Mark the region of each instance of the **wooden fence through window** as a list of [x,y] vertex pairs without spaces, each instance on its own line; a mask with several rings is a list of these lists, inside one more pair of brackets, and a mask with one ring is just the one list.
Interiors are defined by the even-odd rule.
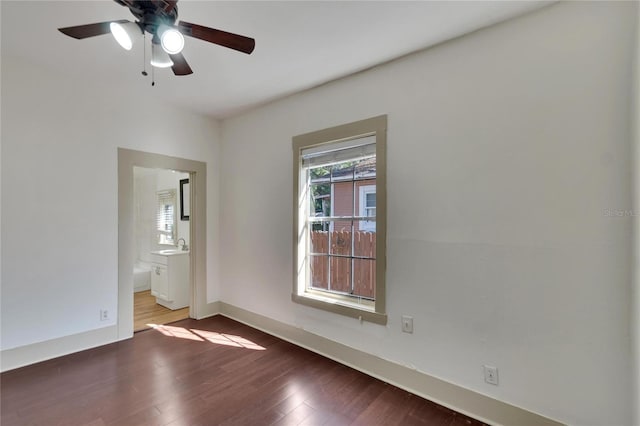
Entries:
[[[375,294],[376,279],[375,275],[376,265],[375,257],[376,253],[376,233],[363,231],[311,231],[311,251],[313,255],[310,260],[311,276],[311,284],[314,288],[331,290],[355,295],[373,299]],[[372,259],[360,259],[351,257],[368,257]],[[353,271],[353,289],[351,283]],[[353,254],[352,251],[352,236],[353,238]]]

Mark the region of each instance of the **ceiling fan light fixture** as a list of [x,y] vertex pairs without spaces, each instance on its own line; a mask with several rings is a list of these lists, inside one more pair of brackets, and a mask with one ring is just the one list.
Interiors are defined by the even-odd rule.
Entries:
[[[146,32],[152,36],[151,69],[158,67],[164,68],[171,67],[174,75],[183,77],[194,73],[182,53],[184,45],[184,35],[250,55],[255,47],[255,40],[252,38],[184,21],[178,19],[177,0],[115,0],[119,5],[127,7],[136,18],[135,22],[124,19],[58,28],[61,33],[69,37],[80,40],[105,35],[111,32],[115,40],[125,49],[129,51]],[[144,37],[143,61],[147,60],[148,43]],[[147,75],[146,70],[142,70],[142,75]]]
[[176,54],[181,52],[184,46],[184,38],[180,31],[174,28],[169,27],[165,25],[161,25],[158,29],[159,37],[160,35],[161,45],[164,51],[169,54]]
[[167,68],[173,66],[173,62],[165,51],[163,50],[159,44],[152,43],[152,50],[151,65],[158,68]]
[[137,24],[130,22],[120,23],[116,22],[112,22],[110,25],[110,30],[113,36],[120,46],[127,50],[131,50],[133,45],[133,41],[135,37],[141,35],[141,31]]

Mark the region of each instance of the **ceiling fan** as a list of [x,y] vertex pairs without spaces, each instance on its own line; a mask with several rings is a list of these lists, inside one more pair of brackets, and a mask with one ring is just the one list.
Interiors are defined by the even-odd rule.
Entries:
[[[148,33],[152,35],[152,45],[151,66],[162,68],[171,67],[174,75],[188,75],[194,73],[181,52],[184,45],[184,35],[185,35],[249,54],[255,49],[255,39],[183,21],[176,22],[178,15],[177,0],[113,0],[119,4],[129,8],[136,19],[136,23],[125,20],[110,21],[62,28],[58,28],[63,34],[78,39],[82,39],[111,33],[119,44],[128,51],[132,48],[134,38]],[[145,70],[142,75],[147,75]]]

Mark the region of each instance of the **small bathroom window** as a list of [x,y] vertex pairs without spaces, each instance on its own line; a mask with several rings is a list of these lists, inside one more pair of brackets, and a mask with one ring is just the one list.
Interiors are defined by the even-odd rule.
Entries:
[[168,189],[166,190],[157,191],[157,228],[158,244],[169,245],[175,245],[177,229],[176,218],[176,189]]

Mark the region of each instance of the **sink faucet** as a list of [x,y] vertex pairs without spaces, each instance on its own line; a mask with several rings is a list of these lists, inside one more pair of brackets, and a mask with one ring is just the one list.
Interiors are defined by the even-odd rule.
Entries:
[[182,244],[181,250],[183,251],[187,251],[189,248],[184,238],[179,238],[177,242],[179,246],[180,241],[182,240],[183,243]]

